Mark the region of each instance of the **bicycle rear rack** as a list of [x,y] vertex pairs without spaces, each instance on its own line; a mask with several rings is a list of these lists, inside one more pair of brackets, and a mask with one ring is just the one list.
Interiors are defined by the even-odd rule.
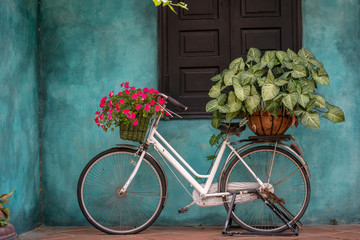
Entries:
[[282,233],[284,232],[277,233],[259,232],[245,232],[233,231],[229,231],[230,228],[237,228],[240,226],[231,226],[232,222],[231,216],[231,212],[235,210],[236,205],[235,203],[236,195],[239,193],[233,192],[232,193],[232,197],[231,201],[227,215],[226,221],[223,229],[222,234],[231,235],[229,236],[236,235],[256,235],[277,236],[298,236],[299,232],[299,228],[297,222],[294,227],[287,223],[291,220],[283,211],[282,211],[278,208],[270,201],[269,201],[262,196],[257,190],[254,190],[250,192],[255,194],[277,215],[282,222],[287,225],[288,228],[291,232]]

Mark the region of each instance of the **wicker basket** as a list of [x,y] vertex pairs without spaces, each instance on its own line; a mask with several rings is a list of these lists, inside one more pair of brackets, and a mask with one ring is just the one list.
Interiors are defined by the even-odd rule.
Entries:
[[150,118],[142,118],[140,119],[139,120],[139,124],[135,126],[131,125],[124,124],[120,124],[120,138],[124,140],[128,140],[136,142],[143,142],[145,138],[147,131],[148,126],[149,124]]

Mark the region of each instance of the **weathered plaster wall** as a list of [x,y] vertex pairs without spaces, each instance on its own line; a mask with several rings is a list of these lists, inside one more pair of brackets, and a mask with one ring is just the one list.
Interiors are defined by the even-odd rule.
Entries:
[[[105,133],[96,127],[93,121],[93,115],[98,108],[99,100],[112,90],[119,90],[119,84],[124,81],[130,81],[137,86],[157,87],[157,12],[151,1],[138,0],[130,1],[72,0],[42,0],[41,13],[41,80],[42,148],[43,163],[42,168],[44,192],[43,210],[46,225],[78,225],[87,224],[77,205],[76,192],[77,180],[83,167],[96,154],[121,142],[116,132]],[[343,0],[339,1],[319,0],[315,1],[303,0],[304,46],[314,52],[328,70],[332,84],[331,88],[321,90],[330,102],[344,109],[347,119],[347,123],[336,125],[322,121],[320,130],[310,130],[302,127],[290,130],[302,144],[312,175],[312,200],[302,222],[309,224],[328,224],[331,219],[336,219],[341,223],[356,223],[360,221],[359,189],[356,184],[360,181],[359,156],[359,129],[356,124],[360,119],[359,113],[354,111],[359,103],[359,70],[355,67],[359,62],[359,55],[355,55],[359,48],[359,0]],[[177,150],[201,173],[205,172],[209,164],[204,158],[215,150],[208,146],[208,139],[213,132],[209,120],[182,120],[162,122],[162,133]],[[194,206],[189,213],[178,215],[176,210],[191,202],[190,198],[167,170],[169,183],[169,198],[166,206],[156,223],[166,225],[173,224],[186,225],[209,224],[223,224],[225,213],[222,207],[212,208],[202,208]]]
[[360,52],[360,0],[303,0],[303,45],[314,53],[324,64],[330,76],[331,86],[321,88],[320,92],[326,96],[327,101],[341,107],[344,111],[346,116],[346,123],[335,125],[327,121],[322,121],[320,130],[310,131],[306,129],[300,129],[295,132],[302,144],[313,176],[311,180],[312,190],[312,197],[306,217],[306,221],[312,223],[327,224],[331,219],[335,219],[340,223],[360,223],[360,190],[358,186],[360,179],[360,152],[359,148],[360,138],[360,130],[359,126],[360,116],[359,110],[360,98]]
[[11,211],[11,222],[15,225],[16,231],[20,233],[31,229],[39,225],[40,219],[40,203],[39,199],[40,189],[39,156],[38,92],[37,21],[37,0],[0,0],[0,104],[0,194],[7,193],[16,188],[8,206]]

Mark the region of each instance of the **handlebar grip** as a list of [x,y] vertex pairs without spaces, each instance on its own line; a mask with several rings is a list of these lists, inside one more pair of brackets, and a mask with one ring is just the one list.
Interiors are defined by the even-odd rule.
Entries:
[[181,108],[182,109],[186,111],[188,108],[188,107],[179,102],[173,98],[169,96],[167,96],[167,98],[168,102],[169,102],[174,105]]

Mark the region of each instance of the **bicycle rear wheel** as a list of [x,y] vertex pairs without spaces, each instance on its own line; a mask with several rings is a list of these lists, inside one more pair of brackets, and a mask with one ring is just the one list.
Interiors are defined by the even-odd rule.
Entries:
[[[243,151],[240,155],[249,166],[273,194],[277,197],[285,201],[284,207],[291,213],[292,217],[289,217],[289,224],[294,225],[293,219],[297,222],[303,215],[308,205],[310,197],[310,182],[305,170],[299,160],[287,151],[281,148],[276,148],[272,146],[259,146]],[[281,232],[288,228],[262,200],[254,194],[246,196],[247,200],[236,205],[235,209],[232,213],[231,217],[235,222],[248,231],[265,232]],[[241,162],[240,159],[235,156],[228,166],[221,180],[220,187],[221,192],[225,192],[230,190],[236,186],[259,186],[254,178]],[[224,207],[228,210],[231,197],[224,197]],[[262,193],[263,197],[268,198],[267,194]]]
[[131,234],[139,232],[147,228],[156,220],[164,206],[167,195],[167,186],[165,177],[161,168],[158,164],[150,155],[146,154],[135,177],[129,186],[125,194],[120,194],[120,190],[128,179],[134,168],[139,158],[135,150],[128,148],[113,148],[99,154],[88,163],[82,172],[79,178],[77,192],[78,200],[81,210],[86,218],[93,226],[102,231],[111,234]]

